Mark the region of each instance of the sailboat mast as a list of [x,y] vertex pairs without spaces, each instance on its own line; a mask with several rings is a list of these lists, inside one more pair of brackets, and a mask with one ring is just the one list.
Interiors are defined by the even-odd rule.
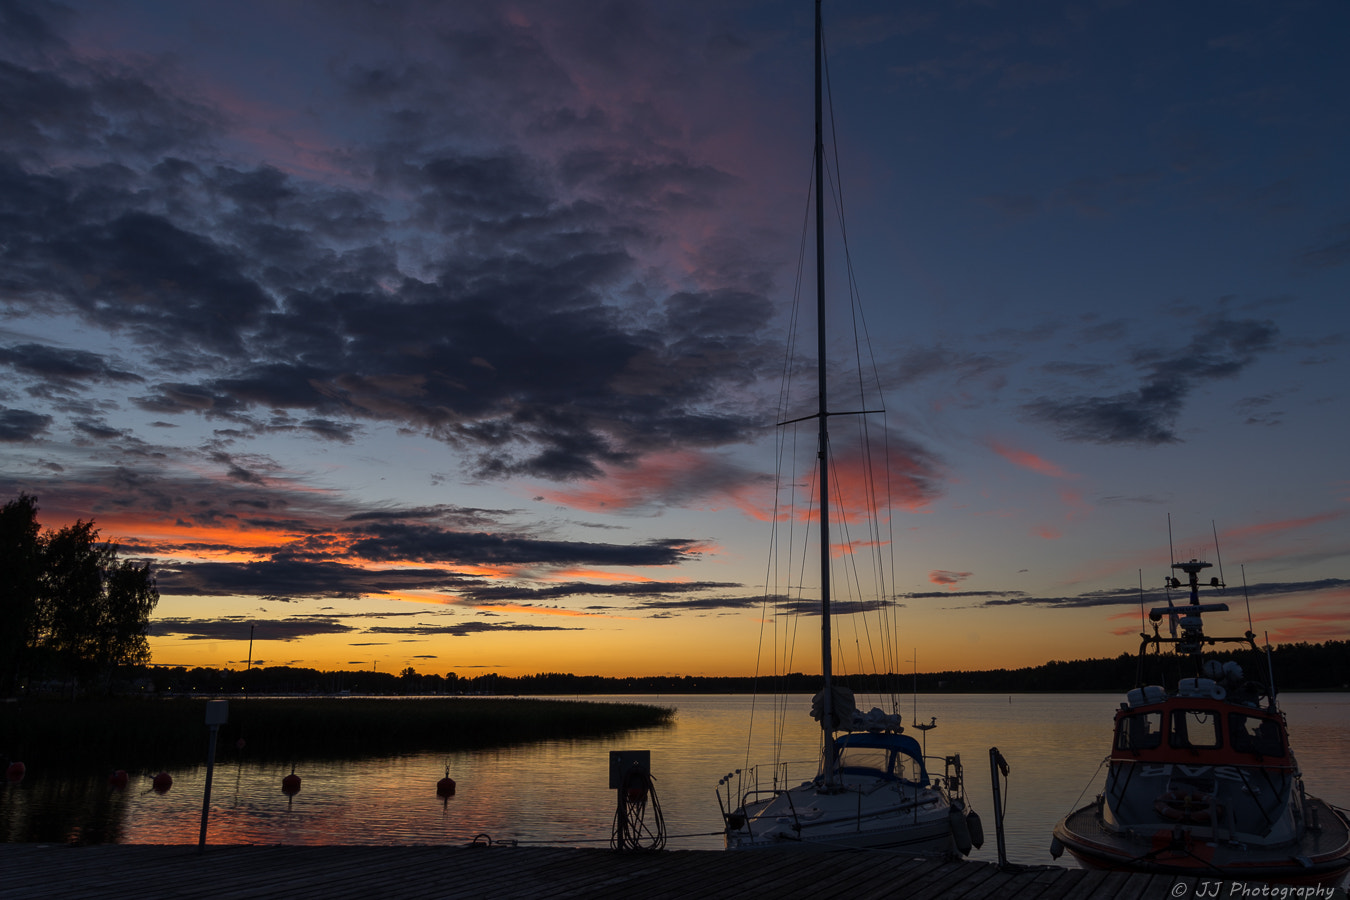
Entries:
[[814,151],[818,360],[818,425],[819,492],[822,666],[824,689],[822,728],[828,733],[833,730],[832,688],[829,508],[829,481],[825,294],[824,203],[824,159],[822,81],[822,60],[823,52],[821,0],[815,0],[815,146]]

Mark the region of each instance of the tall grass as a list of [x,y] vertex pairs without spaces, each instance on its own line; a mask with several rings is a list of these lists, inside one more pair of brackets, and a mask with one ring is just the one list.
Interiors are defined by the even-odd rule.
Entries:
[[[671,723],[674,709],[640,704],[501,698],[431,698],[411,700],[352,698],[281,699],[235,698],[230,701],[228,722],[219,728],[217,759],[294,760],[304,758],[355,758],[417,752],[467,750],[544,740],[598,737]],[[97,766],[149,771],[173,765],[204,763],[209,731],[204,723],[205,705],[198,700],[113,700],[96,702],[27,701],[0,704],[0,755],[33,764]]]

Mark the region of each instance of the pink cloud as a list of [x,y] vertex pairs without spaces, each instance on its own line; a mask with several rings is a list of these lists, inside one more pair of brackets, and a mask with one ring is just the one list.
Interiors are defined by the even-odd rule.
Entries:
[[1224,538],[1238,541],[1269,536],[1311,527],[1340,520],[1346,517],[1348,513],[1345,509],[1298,518],[1261,523],[1243,528],[1224,530]]
[[663,504],[703,504],[703,508],[717,510],[731,505],[755,519],[768,520],[772,506],[772,498],[766,482],[716,456],[695,451],[680,451],[647,455],[635,466],[609,469],[602,478],[579,488],[540,491],[539,495],[548,501],[592,512],[638,509]]
[[1034,454],[1014,448],[995,439],[990,438],[987,442],[989,447],[996,453],[1015,465],[1054,478],[1069,479],[1079,477],[1062,469],[1057,465]]
[[974,573],[968,572],[957,572],[945,570],[934,570],[929,573],[929,581],[934,584],[946,586],[954,591],[959,583],[970,577]]

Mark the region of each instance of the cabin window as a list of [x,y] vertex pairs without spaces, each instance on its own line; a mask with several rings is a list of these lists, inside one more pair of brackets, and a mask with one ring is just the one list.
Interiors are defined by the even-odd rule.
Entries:
[[1285,754],[1279,723],[1273,719],[1260,716],[1251,716],[1240,713],[1229,713],[1230,742],[1235,751],[1257,755],[1281,757]]
[[1170,726],[1170,747],[1186,749],[1214,749],[1221,746],[1221,741],[1218,715],[1212,710],[1173,710]]
[[1161,744],[1162,736],[1162,716],[1160,710],[1126,716],[1120,719],[1117,726],[1116,750],[1133,751],[1158,748]]
[[840,770],[848,769],[857,770],[876,770],[884,773],[888,771],[888,759],[889,751],[879,748],[853,747],[845,747],[840,749],[837,764]]

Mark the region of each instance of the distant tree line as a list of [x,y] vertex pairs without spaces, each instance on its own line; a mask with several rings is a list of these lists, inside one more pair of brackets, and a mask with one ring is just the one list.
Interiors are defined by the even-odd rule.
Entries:
[[23,494],[0,508],[0,662],[0,696],[9,696],[28,686],[58,684],[72,693],[110,684],[118,667],[145,665],[151,659],[145,637],[149,618],[159,598],[150,566],[120,559],[117,543],[101,542],[93,521],[80,521],[55,531],[41,531],[36,498]]
[[[161,693],[262,694],[480,694],[553,696],[623,694],[673,694],[775,692],[810,693],[819,689],[821,676],[797,673],[772,678],[683,676],[606,677],[557,673],[511,676],[488,673],[475,676],[420,674],[410,666],[397,674],[366,671],[330,671],[284,666],[244,669],[141,667],[134,670],[136,691]],[[1128,690],[1138,682],[1175,684],[1177,678],[1190,674],[1191,659],[1168,654],[1146,657],[1142,673],[1134,653],[1113,658],[1050,662],[1027,668],[906,674],[844,676],[839,680],[860,694],[948,693],[1109,692]],[[1331,641],[1320,644],[1299,643],[1276,646],[1271,653],[1278,690],[1350,690],[1350,641]],[[1266,657],[1251,653],[1214,656],[1239,662],[1251,680],[1268,682]]]

